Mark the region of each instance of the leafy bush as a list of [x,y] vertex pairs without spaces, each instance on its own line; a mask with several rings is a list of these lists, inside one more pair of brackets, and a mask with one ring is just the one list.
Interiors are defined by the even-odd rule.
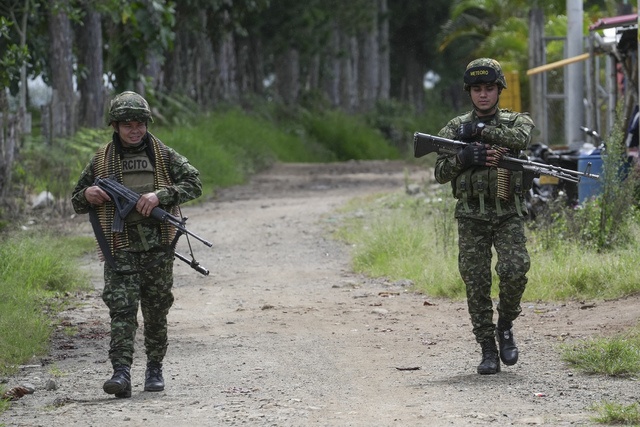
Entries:
[[308,112],[302,115],[302,120],[305,129],[309,136],[325,147],[335,156],[335,160],[342,161],[351,160],[396,159],[400,158],[399,151],[390,145],[379,132],[366,125],[362,119],[354,116],[350,116],[344,113],[336,111],[327,111],[323,112]]

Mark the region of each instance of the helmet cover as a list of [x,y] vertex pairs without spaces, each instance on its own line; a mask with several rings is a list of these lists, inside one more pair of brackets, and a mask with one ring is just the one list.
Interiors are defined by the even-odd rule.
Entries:
[[135,92],[130,91],[126,91],[114,97],[110,104],[109,117],[109,124],[116,122],[121,122],[136,121],[145,123],[149,121],[153,122],[149,105],[147,101],[142,96]]
[[468,65],[464,74],[464,90],[468,91],[471,85],[479,84],[496,83],[502,90],[507,88],[506,80],[499,62],[490,58],[480,58],[470,62]]

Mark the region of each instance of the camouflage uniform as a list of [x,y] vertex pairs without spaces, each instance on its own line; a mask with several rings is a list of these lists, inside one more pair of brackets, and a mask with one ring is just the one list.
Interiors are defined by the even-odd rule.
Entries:
[[[497,306],[500,321],[508,325],[521,313],[520,301],[527,282],[526,274],[531,266],[526,246],[523,217],[527,214],[524,202],[524,194],[527,188],[527,177],[520,172],[502,171],[508,175],[508,197],[498,197],[498,171],[496,167],[474,166],[467,168],[462,166],[455,155],[439,155],[436,162],[435,177],[439,183],[451,182],[454,197],[458,199],[455,210],[455,217],[458,222],[459,244],[459,270],[466,287],[468,307],[476,340],[480,343],[495,339],[496,327],[493,321],[493,305],[491,297],[492,275],[492,245],[497,254],[496,270],[499,280],[499,302]],[[483,122],[486,126],[477,142],[508,148],[512,156],[517,156],[528,146],[534,125],[529,115],[498,108],[494,116],[479,118],[474,110],[450,120],[438,135],[450,139],[459,139],[459,130],[462,124]],[[498,85],[505,89],[506,83],[500,69]],[[482,61],[477,61],[472,64],[488,65]],[[465,83],[466,91],[470,87]]]
[[[167,315],[174,300],[172,292],[174,251],[163,234],[162,228],[156,220],[144,217],[135,211],[125,217],[126,245],[111,247],[115,266],[105,263],[103,300],[109,309],[111,320],[111,339],[109,356],[113,366],[132,366],[135,336],[138,325],[137,319],[138,305],[140,305],[144,322],[144,342],[148,362],[161,363],[167,351]],[[102,153],[116,150],[123,163],[131,156],[136,159],[136,164],[149,160],[146,172],[152,172],[156,177],[160,160],[152,155],[149,146],[159,147],[164,156],[163,162],[171,185],[147,190],[155,192],[163,209],[170,211],[178,205],[198,197],[203,193],[198,171],[181,155],[155,138],[148,131],[138,147],[124,147],[118,134],[114,133],[112,141],[97,152]],[[93,185],[97,175],[105,175],[95,172],[100,157],[96,154],[84,169],[72,194],[72,203],[76,213],[88,213],[92,207],[85,197],[84,190]],[[125,108],[121,111],[112,109],[110,116],[111,121],[135,120],[146,123],[151,120],[147,106],[147,114],[140,117]],[[121,172],[119,180],[125,184],[131,168],[127,167],[125,173]],[[133,174],[141,172],[133,168]],[[114,205],[109,201],[104,205]],[[109,175],[115,171],[109,170]]]

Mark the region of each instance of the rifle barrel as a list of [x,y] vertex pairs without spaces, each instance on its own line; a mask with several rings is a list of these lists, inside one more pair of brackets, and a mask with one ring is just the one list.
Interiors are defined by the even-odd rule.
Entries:
[[[171,224],[181,232],[189,235],[200,241],[202,243],[209,247],[213,247],[213,243],[203,238],[188,230],[185,225],[186,219],[182,220],[172,215],[165,211],[160,209],[162,217],[158,218]],[[158,209],[157,207],[153,210]]]
[[578,177],[586,177],[594,179],[599,179],[599,175],[589,173],[588,170],[584,172],[570,169],[567,169],[556,166],[543,163],[535,162],[528,160],[515,158],[510,156],[504,156],[503,158],[508,161],[519,163],[525,166],[530,166],[535,168],[539,168],[538,172],[545,174],[543,170],[552,171],[562,175],[571,176],[575,176],[576,182],[580,181]]

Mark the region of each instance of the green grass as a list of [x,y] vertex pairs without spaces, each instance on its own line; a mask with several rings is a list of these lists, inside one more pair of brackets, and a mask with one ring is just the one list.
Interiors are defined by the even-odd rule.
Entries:
[[[465,290],[457,269],[457,252],[453,244],[454,222],[452,214],[450,218],[438,215],[430,215],[434,212],[450,211],[452,207],[449,198],[435,197],[428,201],[397,193],[355,199],[340,212],[340,222],[334,231],[337,238],[352,245],[352,265],[355,271],[377,277],[384,276],[392,280],[407,279],[412,281],[417,289],[429,295],[457,299],[464,298]],[[438,222],[435,218],[443,220]]]
[[95,248],[93,241],[87,238],[74,238],[50,234],[24,232],[3,239],[0,251],[0,328],[0,374],[14,372],[17,366],[35,355],[44,354],[47,350],[49,337],[52,331],[52,319],[56,312],[64,307],[69,301],[65,300],[65,295],[87,288],[88,281],[84,275],[80,273],[74,263],[79,256]]
[[195,167],[200,171],[205,193],[210,193],[214,189],[243,183],[253,174],[266,168],[276,161],[290,162],[294,161],[301,162],[325,161],[331,158],[329,153],[316,143],[308,142],[299,134],[286,132],[267,120],[235,110],[225,112],[215,113],[199,118],[194,125],[177,127],[152,129],[150,130],[164,142],[186,156]]
[[304,114],[302,118],[302,122],[308,134],[322,145],[335,156],[335,160],[341,161],[352,160],[385,159],[400,159],[400,151],[388,144],[380,132],[373,129],[362,120],[357,117],[334,111],[327,111],[322,113],[315,112]]
[[592,418],[595,421],[603,424],[612,425],[617,425],[636,426],[640,425],[640,408],[638,402],[627,405],[613,402],[603,402],[599,404],[593,405],[591,409],[599,413],[600,415]]
[[[457,264],[457,225],[453,216],[453,200],[446,192],[428,199],[408,196],[402,193],[391,195],[383,195],[372,198],[355,200],[341,212],[342,224],[336,230],[336,237],[353,245],[353,266],[356,271],[378,277],[383,276],[393,280],[408,279],[414,282],[416,289],[429,295],[456,299],[465,298],[464,286],[459,276]],[[532,266],[528,275],[529,284],[523,297],[524,301],[560,301],[574,299],[611,299],[640,292],[640,270],[634,268],[640,247],[640,230],[633,226],[631,240],[627,246],[605,252],[596,252],[579,242],[567,241],[551,249],[544,249],[530,231],[528,245]],[[494,296],[498,286],[494,286]]]
[[529,285],[523,297],[527,300],[609,299],[613,299],[636,293],[640,290],[640,271],[636,268],[637,262],[637,254],[640,247],[637,242],[627,248],[622,248],[602,253],[597,253],[576,243],[567,243],[551,251],[542,251],[534,246],[530,246],[532,265],[529,275]]
[[624,377],[640,374],[640,335],[637,331],[627,334],[604,338],[596,338],[580,341],[562,346],[562,359],[577,369],[587,374],[600,374],[609,376]]

